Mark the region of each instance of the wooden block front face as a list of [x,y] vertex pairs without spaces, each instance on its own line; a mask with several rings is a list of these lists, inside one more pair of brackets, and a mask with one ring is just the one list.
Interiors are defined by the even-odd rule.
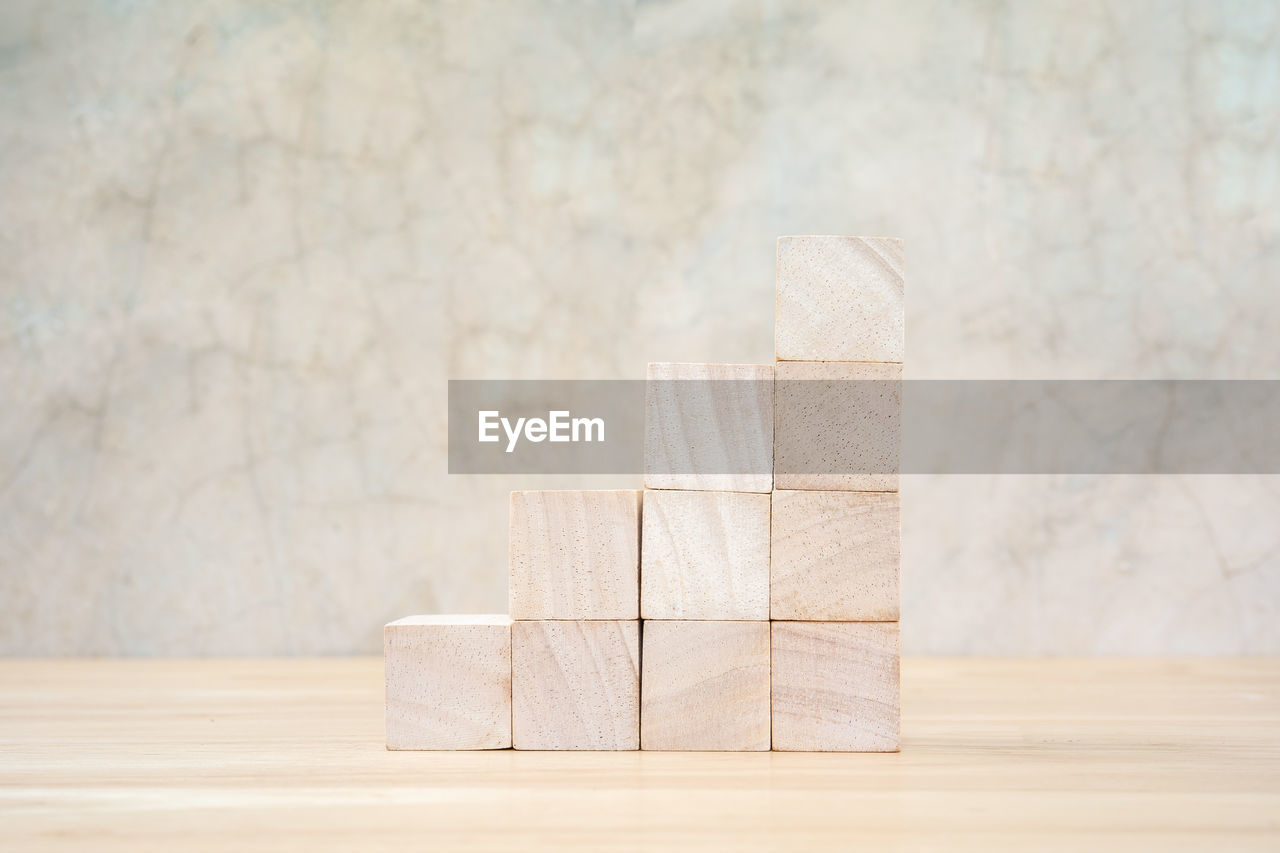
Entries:
[[634,750],[639,748],[639,621],[517,621],[512,628],[512,728],[514,748],[528,750]]
[[773,418],[773,365],[671,364],[650,364],[647,371],[644,476],[646,489],[714,490],[763,493],[772,490]]
[[510,748],[511,743],[511,621],[505,616],[417,616],[390,623],[384,629],[387,749],[397,750],[461,750]]
[[638,619],[641,492],[633,490],[614,491],[519,491],[510,493],[510,526],[509,601],[511,618],[518,620],[562,619]]
[[769,554],[770,496],[766,494],[654,490],[645,492],[641,560],[641,616],[646,619],[763,620],[769,619]]
[[775,395],[775,489],[897,491],[901,455],[902,411],[901,392],[902,364],[881,363],[809,362],[785,362],[777,364]]
[[641,730],[642,750],[696,750],[767,751],[770,747],[770,631],[769,622],[676,621],[646,621],[644,625]]
[[772,747],[780,751],[896,752],[899,748],[900,726],[899,631],[897,623],[866,623],[772,622]]
[[775,491],[772,506],[770,613],[773,619],[823,621],[896,621],[899,617],[899,583],[901,559],[900,504],[897,492]]
[[904,349],[904,256],[902,239],[829,236],[780,236],[777,247],[775,350],[778,361],[838,361],[903,362]]

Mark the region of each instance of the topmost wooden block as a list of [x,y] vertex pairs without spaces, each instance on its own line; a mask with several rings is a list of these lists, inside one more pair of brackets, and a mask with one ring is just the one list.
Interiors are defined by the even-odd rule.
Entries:
[[902,239],[828,236],[786,236],[778,238],[777,257],[775,343],[777,361],[836,361],[903,362],[904,351],[904,255]]

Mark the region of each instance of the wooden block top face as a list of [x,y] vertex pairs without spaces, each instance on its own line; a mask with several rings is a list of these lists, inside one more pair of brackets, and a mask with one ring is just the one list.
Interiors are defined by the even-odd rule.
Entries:
[[898,623],[852,623],[772,622],[772,749],[783,751],[825,751],[892,752],[899,750],[900,723],[899,638]]
[[772,490],[773,418],[773,365],[655,363],[647,366],[644,464],[646,488],[656,489],[715,490],[764,493]]
[[528,750],[634,750],[639,748],[639,621],[552,621],[518,622],[513,625],[512,644],[513,691],[512,718],[513,747]]
[[899,617],[899,585],[901,558],[900,505],[898,494],[833,491],[778,491],[773,494],[771,550],[771,619],[833,621],[896,621]]
[[412,617],[388,624],[384,629],[387,749],[396,750],[458,750],[510,748],[511,744],[511,626],[506,617]]
[[775,338],[776,358],[780,361],[840,361],[903,362],[904,352],[904,255],[902,239],[829,236],[791,236],[778,239],[777,258]]
[[641,560],[641,616],[646,619],[765,620],[769,618],[769,534],[771,497],[767,494],[683,491],[649,491],[645,493]]
[[768,622],[676,621],[653,620],[644,622],[641,730],[641,748],[648,750],[698,750],[767,751],[770,747],[770,631]]
[[775,395],[775,489],[897,491],[902,436],[901,364],[854,362],[785,362],[777,364]]
[[634,490],[613,491],[516,491],[510,495],[509,564],[509,605],[512,619],[638,619],[641,492]]
[[450,614],[446,615],[420,615],[405,617],[387,624],[386,628],[397,627],[454,625],[461,626],[510,626],[512,622],[511,618],[504,614]]

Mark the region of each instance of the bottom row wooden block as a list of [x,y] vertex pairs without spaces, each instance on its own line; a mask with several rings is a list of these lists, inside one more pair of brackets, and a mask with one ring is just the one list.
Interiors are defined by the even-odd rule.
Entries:
[[772,622],[772,747],[779,751],[828,751],[893,752],[899,750],[900,708],[899,626],[897,622]]
[[634,750],[639,748],[640,692],[640,634],[638,621],[516,621],[512,629],[512,741],[514,748],[532,750]]
[[512,667],[511,620],[505,616],[413,616],[390,623],[384,627],[384,663],[387,749],[396,750],[457,750],[511,748]]
[[643,628],[643,657],[641,749],[656,750],[764,751],[770,750],[770,625],[764,621],[719,622],[645,620]]
[[388,749],[475,749],[584,750],[897,751],[899,740],[899,644],[897,623],[646,620],[639,621],[517,621],[496,617],[414,617],[389,624],[385,629],[387,741]]

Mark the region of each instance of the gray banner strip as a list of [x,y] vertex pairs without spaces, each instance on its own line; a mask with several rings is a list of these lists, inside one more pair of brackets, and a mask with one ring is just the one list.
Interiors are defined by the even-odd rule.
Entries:
[[[944,380],[781,380],[765,383],[742,380],[450,380],[449,385],[449,472],[463,474],[641,474],[644,468],[646,424],[664,423],[662,441],[672,442],[671,423],[683,431],[681,440],[702,453],[664,457],[674,466],[696,467],[696,473],[755,474],[777,463],[791,473],[806,475],[986,474],[1280,474],[1280,382],[1264,380],[970,381]],[[740,436],[758,434],[758,427],[773,430],[779,458],[752,452]]]

